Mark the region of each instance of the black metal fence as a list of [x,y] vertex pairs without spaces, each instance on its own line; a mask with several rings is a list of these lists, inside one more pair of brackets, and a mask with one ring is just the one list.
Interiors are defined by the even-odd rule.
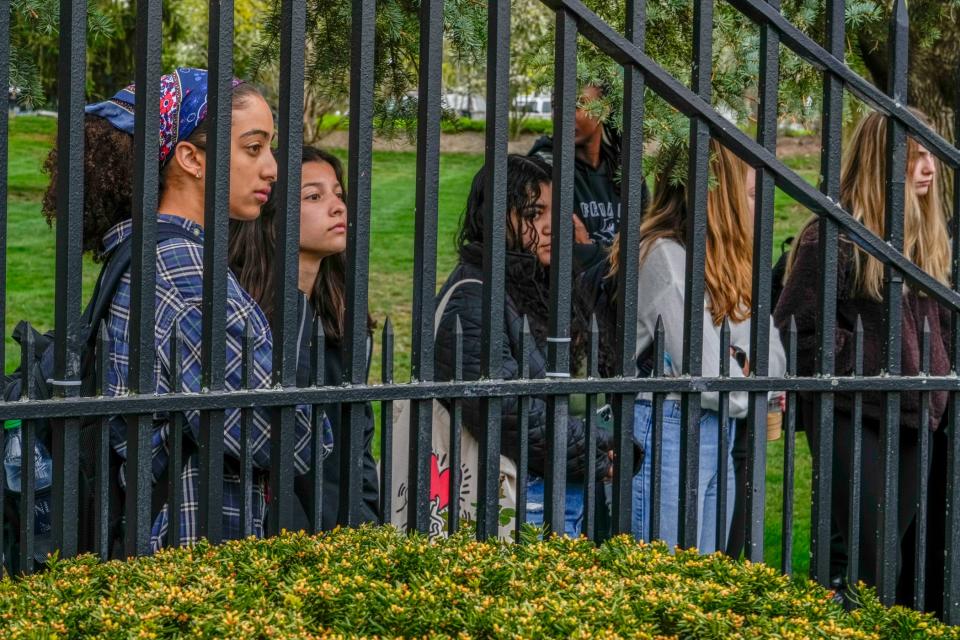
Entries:
[[[726,0],[760,27],[759,120],[754,140],[711,107],[713,2],[695,2],[694,70],[689,88],[644,54],[645,1],[627,0],[627,33],[618,33],[577,0],[543,0],[556,14],[553,221],[548,370],[558,374],[546,379],[499,380],[504,314],[505,221],[492,213],[506,209],[510,2],[490,2],[488,17],[486,162],[493,187],[485,221],[483,380],[435,382],[434,348],[443,0],[422,0],[413,308],[412,383],[397,384],[392,381],[393,340],[389,328],[383,335],[383,385],[366,383],[366,356],[374,98],[375,1],[353,0],[349,157],[349,210],[345,386],[296,387],[298,199],[304,75],[305,3],[284,0],[282,12],[278,191],[285,210],[277,271],[277,318],[273,330],[275,387],[269,390],[229,392],[224,389],[226,274],[233,25],[232,1],[209,2],[210,118],[204,252],[203,393],[155,394],[154,300],[156,221],[151,215],[134,216],[129,397],[80,397],[80,350],[77,322],[82,308],[81,259],[86,1],[64,0],[61,5],[55,349],[57,398],[0,403],[0,420],[23,420],[24,451],[32,451],[38,420],[52,421],[53,495],[53,546],[65,557],[77,553],[79,434],[82,423],[101,417],[95,494],[100,502],[96,551],[106,557],[107,435],[103,416],[124,415],[128,422],[125,551],[128,556],[149,553],[151,491],[151,433],[155,412],[201,411],[200,534],[215,542],[221,539],[224,409],[260,406],[273,408],[272,460],[292,458],[295,405],[344,404],[344,424],[340,522],[355,525],[359,516],[365,402],[381,401],[382,476],[389,477],[392,434],[409,425],[391,423],[391,402],[411,400],[410,529],[428,529],[432,399],[475,397],[483,399],[477,536],[485,539],[497,533],[501,398],[542,394],[549,399],[545,521],[552,530],[563,530],[566,428],[571,393],[614,397],[617,467],[613,481],[612,530],[630,532],[633,407],[637,392],[682,394],[681,543],[695,546],[700,393],[745,391],[750,393],[746,557],[763,561],[767,391],[788,391],[783,496],[783,571],[791,571],[793,513],[807,505],[794,503],[796,392],[815,392],[818,447],[813,453],[812,577],[824,583],[829,579],[833,393],[881,391],[885,396],[884,442],[898,442],[900,392],[948,390],[949,470],[945,618],[960,621],[960,523],[955,505],[960,469],[960,385],[956,376],[900,376],[900,294],[903,281],[922,290],[952,312],[952,362],[960,362],[960,294],[917,268],[902,253],[904,195],[890,184],[885,238],[876,237],[838,205],[843,92],[847,90],[889,118],[889,175],[906,170],[906,136],[912,136],[950,168],[960,168],[960,150],[924,125],[906,107],[907,21],[905,1],[895,2],[889,91],[877,89],[844,64],[844,1],[826,0],[826,44],[816,43],[779,15],[779,0]],[[817,376],[768,377],[768,324],[754,321],[751,331],[752,375],[744,379],[701,376],[709,141],[713,137],[757,169],[752,318],[770,316],[775,187],[821,217],[822,275]],[[620,366],[617,377],[572,379],[569,341],[572,255],[573,141],[578,35],[587,39],[624,68],[623,203],[617,344]],[[634,359],[644,94],[649,89],[690,118],[690,231],[687,241],[684,376],[638,378]],[[887,267],[885,374],[874,377],[834,377],[837,240],[840,232]],[[823,72],[822,182],[817,190],[776,158],[778,53],[783,45]],[[155,145],[161,41],[161,0],[138,0],[135,211],[150,211],[157,200],[158,169]],[[882,505],[880,594],[886,603],[894,599],[897,577],[896,446],[886,446],[882,462],[886,501]],[[270,531],[290,526],[294,501],[292,465],[275,464],[271,473]],[[24,455],[19,548],[24,570],[32,569],[34,459]],[[0,117],[0,228],[6,229],[7,117]],[[9,80],[9,1],[0,3],[0,79]],[[953,216],[953,283],[960,281],[960,217]],[[317,490],[309,519],[319,529],[321,501]],[[0,242],[0,283],[5,277],[6,236]],[[960,178],[955,177],[954,210],[960,208]],[[786,335],[791,362],[795,363],[795,336]],[[174,506],[183,498],[172,482],[169,497]],[[322,473],[316,460],[310,476],[317,487]],[[176,468],[183,450],[175,443],[171,463]],[[383,512],[390,513],[389,491],[382,491]]]

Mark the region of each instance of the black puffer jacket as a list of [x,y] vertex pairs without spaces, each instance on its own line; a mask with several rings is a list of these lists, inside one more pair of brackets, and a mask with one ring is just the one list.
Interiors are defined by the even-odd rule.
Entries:
[[[476,380],[480,378],[481,365],[482,303],[482,285],[477,283],[464,283],[455,290],[445,309],[436,335],[435,362],[436,379],[443,381],[452,379],[455,347],[455,319],[459,315],[463,332],[463,375],[465,380]],[[519,356],[521,352],[522,318],[510,296],[505,295],[504,328],[501,379],[509,380],[519,378]],[[531,474],[543,476],[547,447],[547,416],[546,403],[542,397],[531,397],[528,417],[529,433],[529,467]],[[585,428],[583,421],[570,416],[567,437],[567,475],[571,481],[582,481],[586,471]],[[501,404],[502,452],[516,461],[519,441],[518,405],[516,397],[504,397]],[[597,433],[597,448],[592,454],[596,459],[596,473],[598,480],[607,476],[611,463],[607,454],[612,448],[612,436],[601,428]],[[483,272],[479,266],[461,262],[450,275],[436,298],[438,304],[451,286],[462,279],[483,280]],[[466,398],[462,401],[463,423],[478,440],[477,426],[481,424],[479,399]],[[538,344],[530,356],[530,378],[545,378],[546,358]]]

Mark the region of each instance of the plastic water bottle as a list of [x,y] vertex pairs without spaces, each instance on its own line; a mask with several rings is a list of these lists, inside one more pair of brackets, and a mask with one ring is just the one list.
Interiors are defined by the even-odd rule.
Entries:
[[[8,490],[17,493],[21,492],[21,474],[22,444],[21,421],[17,420],[8,420],[4,425],[5,431],[4,465]],[[52,483],[52,459],[46,448],[40,440],[35,440],[34,454],[35,458],[35,490],[40,491],[49,488]]]

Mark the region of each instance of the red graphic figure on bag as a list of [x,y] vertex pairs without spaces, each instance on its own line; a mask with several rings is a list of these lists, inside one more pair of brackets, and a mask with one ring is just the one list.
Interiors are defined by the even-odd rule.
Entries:
[[437,511],[442,512],[448,508],[450,499],[450,470],[449,465],[441,471],[439,467],[440,462],[436,453],[432,453],[430,460],[430,501],[437,505]]

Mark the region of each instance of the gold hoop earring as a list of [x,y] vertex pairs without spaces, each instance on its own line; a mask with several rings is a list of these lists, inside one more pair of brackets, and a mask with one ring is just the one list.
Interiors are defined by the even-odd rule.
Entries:
[[199,170],[197,170],[196,177],[197,179],[201,179],[201,171]]

